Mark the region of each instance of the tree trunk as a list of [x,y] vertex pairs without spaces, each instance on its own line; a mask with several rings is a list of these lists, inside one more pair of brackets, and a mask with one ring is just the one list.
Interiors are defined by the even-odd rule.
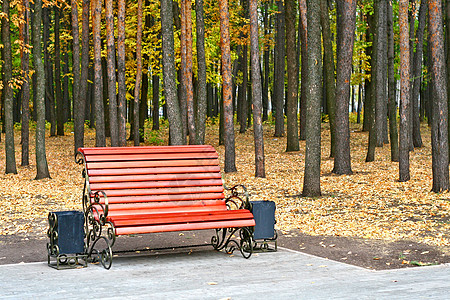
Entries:
[[308,43],[308,83],[306,113],[306,125],[305,132],[306,136],[305,165],[303,191],[303,196],[308,197],[317,197],[321,195],[320,180],[321,154],[321,118],[322,78],[322,74],[320,62],[322,58],[321,51],[320,13],[320,3],[315,0],[307,0],[307,5],[308,9],[307,13],[308,27],[307,37]]
[[105,3],[106,27],[107,51],[107,80],[109,104],[109,114],[111,143],[111,147],[117,147],[119,144],[117,112],[116,78],[116,59],[115,48],[114,25],[113,2],[112,0],[106,0]]
[[349,113],[348,113],[350,94],[350,83],[352,70],[353,52],[356,18],[356,0],[344,1],[338,0],[338,14],[342,21],[340,24],[342,28],[338,29],[340,43],[338,43],[337,60],[336,101],[336,122],[335,133],[340,138],[336,140],[334,166],[333,172],[340,175],[352,173],[351,165],[350,144]]
[[[72,119],[71,106],[71,102],[69,98],[69,77],[70,71],[69,64],[69,55],[70,43],[65,43],[63,52],[62,57],[63,61],[63,65],[62,67],[64,76],[63,77],[62,86],[63,108],[64,118],[64,122],[67,122]],[[64,22],[65,30],[70,32],[71,26],[70,19],[65,17]]]
[[[250,5],[249,9],[250,15],[250,29],[251,51],[252,86],[253,108],[253,122],[254,132],[255,154],[255,177],[265,178],[265,170],[264,147],[263,135],[262,114],[262,98],[260,69],[258,27],[257,0],[250,0]],[[294,27],[294,35],[295,33],[295,25]],[[298,137],[297,142],[298,144]]]
[[186,67],[184,76],[185,80],[186,95],[187,109],[187,121],[189,137],[189,144],[196,144],[197,139],[196,135],[197,135],[195,123],[194,91],[193,84],[193,73],[192,42],[192,29],[191,6],[191,0],[184,0],[185,10],[186,37]]
[[197,0],[195,10],[196,8],[196,19],[197,41],[196,39],[197,55],[198,81],[197,88],[197,121],[196,125],[197,133],[197,144],[205,144],[205,123],[206,119],[207,99],[207,93],[206,89],[207,79],[206,69],[205,48],[205,28],[204,15],[203,0]]
[[229,17],[228,4],[227,0],[219,0],[220,26],[222,67],[222,85],[223,104],[224,110],[223,110],[225,129],[224,135],[225,143],[225,162],[224,171],[227,173],[237,171],[235,161],[235,144],[233,112],[232,93],[231,62],[230,38],[229,25]]
[[409,40],[408,19],[408,0],[400,0],[399,5],[399,17],[400,39],[400,70],[401,75],[400,106],[400,125],[399,148],[399,181],[404,182],[410,180],[409,147],[409,125],[410,103],[409,99],[410,93],[409,94],[410,62]]
[[174,54],[173,16],[172,0],[161,0],[161,22],[162,40],[163,76],[164,92],[167,108],[169,123],[170,145],[182,145],[184,140],[181,120],[180,108],[177,96],[176,83],[176,78]]
[[264,5],[264,31],[265,37],[264,37],[266,41],[264,47],[263,62],[264,66],[263,87],[262,97],[263,105],[263,122],[268,120],[269,93],[269,80],[270,60],[269,62],[270,56],[270,42],[268,41],[269,37],[270,29],[269,10],[267,2]]
[[298,79],[296,39],[296,31],[295,27],[296,19],[296,11],[295,0],[285,0],[286,12],[285,16],[286,30],[286,50],[287,72],[288,77],[287,90],[287,108],[286,112],[287,118],[287,146],[286,151],[299,151],[299,139],[298,132],[299,134],[298,121]]
[[57,6],[54,7],[55,15],[55,87],[56,101],[57,111],[56,115],[57,127],[57,136],[64,136],[64,122],[63,107],[63,103],[61,85],[61,62],[60,57],[61,53],[60,48],[60,19],[61,9]]
[[246,123],[247,115],[247,107],[248,81],[248,46],[244,45],[242,48],[242,52],[240,58],[240,65],[243,77],[241,86],[239,87],[238,106],[238,112],[240,128],[239,133],[245,133],[247,128],[247,121]]
[[282,1],[277,0],[276,3],[278,10],[276,17],[276,36],[275,57],[276,63],[274,81],[274,104],[276,109],[275,114],[275,137],[279,137],[284,136],[284,107],[285,85],[285,34],[285,10],[284,5]]
[[432,191],[437,193],[442,191],[449,190],[449,168],[448,145],[448,113],[446,76],[446,72],[444,62],[445,58],[443,40],[444,42],[442,15],[442,6],[440,0],[428,0],[429,14],[429,32],[431,47],[432,68],[431,69],[433,98],[432,112],[433,116],[431,133],[432,137],[432,161],[433,183]]
[[29,122],[30,116],[29,112],[30,94],[30,81],[31,79],[29,75],[29,56],[28,47],[30,44],[29,36],[30,30],[29,31],[30,23],[30,9],[29,0],[24,0],[22,1],[24,21],[22,25],[22,35],[21,39],[23,44],[22,53],[22,70],[24,77],[24,82],[22,88],[23,93],[22,96],[22,118],[21,135],[22,147],[21,166],[29,166]]
[[[88,97],[88,91],[89,83],[88,85],[89,67],[89,50],[90,34],[89,30],[90,8],[90,0],[83,0],[82,15],[82,37],[81,41],[82,45],[81,60],[81,71],[79,89],[79,109],[84,112],[86,109],[86,104]],[[84,142],[84,123],[86,117],[84,114],[82,118],[82,123],[78,124],[81,137]]]
[[10,30],[10,7],[9,0],[3,0],[2,5],[3,16],[2,21],[2,32],[3,54],[3,87],[5,112],[5,144],[6,166],[6,174],[10,173],[17,174],[15,155],[13,111],[13,92],[11,84],[12,76],[12,58]]
[[50,130],[50,136],[56,136],[56,125],[55,100],[53,82],[53,65],[52,60],[50,56],[49,50],[50,36],[50,7],[46,5],[43,9],[43,33],[44,55],[44,66],[46,74],[46,89],[45,93],[46,97],[46,112],[48,115],[48,119],[51,125]]
[[118,140],[119,146],[126,146],[126,90],[125,59],[126,56],[125,51],[125,20],[126,0],[118,0],[118,7],[117,24],[118,28],[117,51],[118,51],[117,64],[118,97],[117,99],[118,109]]
[[335,112],[336,102],[335,104],[336,88],[335,75],[334,58],[333,49],[328,10],[327,0],[320,0],[321,12],[321,19],[322,31],[324,47],[324,66],[326,78],[325,79],[326,92],[327,108],[329,119],[331,142],[331,148],[330,157],[335,157],[335,146],[336,142],[335,117]]
[[45,72],[43,62],[40,54],[42,53],[41,38],[42,10],[42,0],[35,0],[35,6],[33,22],[33,28],[32,32],[33,38],[33,63],[36,74],[37,88],[34,92],[36,99],[36,115],[37,119],[36,128],[36,160],[37,174],[35,179],[37,180],[50,177],[46,155],[45,144]]
[[102,0],[93,0],[93,30],[94,52],[94,82],[95,86],[94,97],[95,117],[96,139],[95,147],[106,147],[105,126],[104,110],[103,99],[103,83],[102,72],[101,49],[101,24]]
[[73,79],[72,93],[74,112],[74,153],[76,153],[78,148],[83,147],[84,143],[84,116],[83,103],[84,99],[82,99],[80,92],[80,56],[79,33],[77,0],[71,0],[72,29],[73,45],[72,57],[73,61],[72,67]]
[[389,132],[391,151],[391,161],[395,162],[399,162],[399,147],[398,140],[397,117],[397,106],[395,97],[396,93],[395,94],[396,84],[394,70],[394,61],[395,57],[394,42],[393,14],[392,3],[388,2],[388,9],[387,13],[388,17],[387,21],[388,33],[388,104],[389,126]]
[[300,106],[300,135],[299,133],[300,140],[306,140],[306,106],[306,98],[308,87],[307,88],[308,77],[308,52],[307,33],[308,29],[307,24],[307,9],[306,0],[299,0],[299,7],[300,15],[299,26],[301,41],[301,83]]
[[420,6],[419,13],[419,23],[418,28],[416,34],[416,51],[414,55],[413,68],[413,86],[411,104],[412,102],[413,134],[413,143],[414,147],[421,147],[423,146],[420,129],[420,122],[419,99],[419,95],[421,86],[422,78],[422,71],[423,49],[424,33],[426,22],[427,6],[425,2],[422,2]]
[[160,108],[159,103],[159,76],[157,75],[153,75],[152,78],[152,122],[153,122],[152,126],[152,130],[159,130],[159,112]]
[[375,59],[374,64],[374,78],[375,88],[374,92],[375,114],[376,142],[376,146],[382,147],[384,143],[384,128],[387,114],[386,110],[387,106],[386,100],[387,96],[387,92],[386,88],[387,84],[386,80],[387,66],[387,45],[386,41],[387,37],[387,28],[386,24],[387,16],[387,0],[378,0],[377,4],[376,23],[376,29],[374,53]]

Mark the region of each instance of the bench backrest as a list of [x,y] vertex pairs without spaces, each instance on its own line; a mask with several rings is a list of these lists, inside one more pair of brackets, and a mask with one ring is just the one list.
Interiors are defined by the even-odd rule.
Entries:
[[83,154],[85,163],[86,176],[88,187],[92,192],[105,191],[109,204],[109,211],[128,209],[132,210],[153,209],[157,212],[165,212],[178,211],[183,207],[196,207],[200,209],[208,209],[221,210],[226,209],[224,197],[224,191],[217,153],[213,146],[159,146],[137,147],[85,148],[80,148],[79,152]]

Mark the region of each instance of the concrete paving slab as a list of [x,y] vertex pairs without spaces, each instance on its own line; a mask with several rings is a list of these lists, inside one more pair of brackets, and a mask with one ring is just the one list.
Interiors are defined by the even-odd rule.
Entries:
[[259,253],[246,260],[237,254],[232,256],[219,252],[208,250],[189,253],[185,251],[168,254],[114,257],[111,270],[105,270],[99,265],[90,264],[88,268],[65,270],[58,270],[48,267],[46,263],[37,263],[6,265],[0,266],[0,299],[30,299],[34,298],[59,299],[226,299],[448,299],[450,290],[450,264],[437,266],[380,271],[373,271],[284,249],[274,253]]

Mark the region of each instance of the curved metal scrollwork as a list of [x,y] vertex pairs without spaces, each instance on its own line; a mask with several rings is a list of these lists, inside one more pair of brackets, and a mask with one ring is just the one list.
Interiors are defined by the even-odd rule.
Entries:
[[250,209],[251,205],[249,199],[249,195],[247,189],[244,185],[236,185],[230,188],[229,188],[225,186],[224,188],[230,192],[230,195],[226,198],[225,202],[227,206],[228,210],[246,209]]
[[85,179],[83,193],[83,209],[85,216],[85,233],[86,239],[85,244],[85,248],[89,261],[94,262],[100,262],[108,270],[112,264],[112,251],[111,247],[114,245],[116,236],[114,226],[111,222],[107,221],[109,206],[107,195],[104,191],[98,191],[92,192],[89,181],[89,176],[86,170],[86,161],[84,156],[81,152],[77,152],[75,159],[77,163],[84,166],[82,174]]
[[[247,227],[241,228],[228,228],[216,229],[216,235],[211,238],[211,243],[215,250],[219,251],[224,250],[228,254],[232,254],[238,248],[244,258],[249,258],[253,251],[253,240],[252,236],[251,228]],[[237,234],[239,236],[239,240],[236,239]]]

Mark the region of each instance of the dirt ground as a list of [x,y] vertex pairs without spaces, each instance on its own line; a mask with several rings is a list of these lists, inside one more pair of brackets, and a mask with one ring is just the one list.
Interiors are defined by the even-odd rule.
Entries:
[[[439,248],[411,241],[404,241],[388,242],[381,240],[368,240],[357,238],[326,236],[309,236],[296,230],[286,233],[279,233],[277,246],[318,256],[329,259],[370,269],[379,270],[423,266],[446,263],[450,263],[450,255]],[[189,253],[198,249],[213,249],[209,243],[214,231],[192,231],[192,232],[140,235],[128,237],[118,237],[113,249],[117,255],[126,255],[126,250],[136,255],[136,251],[142,255],[162,254],[175,251]],[[46,246],[48,239],[45,235],[36,236],[32,235],[0,235],[0,265],[25,262],[39,262],[48,260]]]

